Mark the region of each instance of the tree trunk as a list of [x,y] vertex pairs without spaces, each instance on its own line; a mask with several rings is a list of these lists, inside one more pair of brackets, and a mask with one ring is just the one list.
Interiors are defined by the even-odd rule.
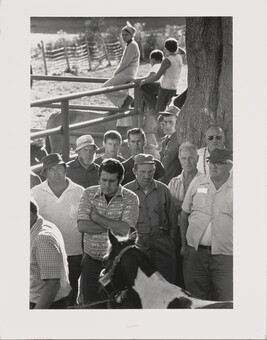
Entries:
[[214,123],[222,127],[226,135],[226,147],[232,148],[232,41],[232,17],[188,17],[186,20],[186,41],[188,68],[188,91],[186,100],[181,110],[177,123],[178,142],[190,141],[198,147],[204,146],[205,132],[210,124]]

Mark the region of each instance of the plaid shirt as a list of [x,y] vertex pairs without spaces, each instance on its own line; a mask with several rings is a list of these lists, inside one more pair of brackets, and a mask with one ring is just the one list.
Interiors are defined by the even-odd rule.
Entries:
[[[78,212],[78,220],[90,220],[90,217],[92,206],[95,206],[99,214],[104,216],[113,220],[118,220],[126,222],[131,227],[135,228],[137,222],[139,211],[139,204],[138,197],[131,191],[125,188],[120,185],[117,192],[108,204],[101,190],[99,185],[90,187],[85,190],[81,199]],[[94,259],[101,260],[107,251],[108,245],[108,239],[107,232],[95,235],[84,234],[84,251]]]
[[44,280],[49,279],[60,279],[60,287],[54,301],[60,300],[68,295],[71,289],[68,278],[68,264],[62,235],[57,227],[53,224],[41,218],[39,218],[30,230],[30,302],[37,303],[40,297],[45,284]]

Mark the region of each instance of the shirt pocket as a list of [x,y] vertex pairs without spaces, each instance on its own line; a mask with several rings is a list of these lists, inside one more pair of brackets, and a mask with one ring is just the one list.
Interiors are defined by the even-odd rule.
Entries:
[[205,193],[196,193],[193,199],[193,207],[194,209],[198,209],[206,207],[207,203],[207,194]]

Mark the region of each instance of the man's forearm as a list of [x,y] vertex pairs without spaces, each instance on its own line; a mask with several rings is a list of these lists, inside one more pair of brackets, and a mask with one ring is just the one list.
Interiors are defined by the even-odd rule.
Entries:
[[130,229],[130,227],[127,222],[122,221],[114,220],[102,215],[98,214],[97,213],[94,217],[94,222],[108,229],[109,228],[114,232],[117,234],[122,234],[124,235],[128,233]]
[[40,297],[34,309],[48,309],[53,303],[55,299],[57,293],[60,287],[60,280],[58,279],[48,279],[50,280],[45,280],[45,286],[44,286]]
[[107,228],[94,222],[90,220],[79,220],[78,223],[78,230],[82,233],[91,234],[91,235],[104,233],[105,232],[107,231]]
[[181,238],[182,246],[186,246],[187,243],[186,238],[186,234],[188,226],[188,218],[189,214],[188,214],[184,211],[182,209],[181,214],[181,224],[180,228]]

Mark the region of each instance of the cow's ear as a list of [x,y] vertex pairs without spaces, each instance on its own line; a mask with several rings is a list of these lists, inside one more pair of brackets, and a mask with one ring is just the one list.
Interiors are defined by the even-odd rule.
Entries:
[[112,232],[110,228],[108,230],[108,234],[109,240],[112,246],[113,247],[117,247],[115,246],[119,244],[119,243],[118,239],[116,237]]

